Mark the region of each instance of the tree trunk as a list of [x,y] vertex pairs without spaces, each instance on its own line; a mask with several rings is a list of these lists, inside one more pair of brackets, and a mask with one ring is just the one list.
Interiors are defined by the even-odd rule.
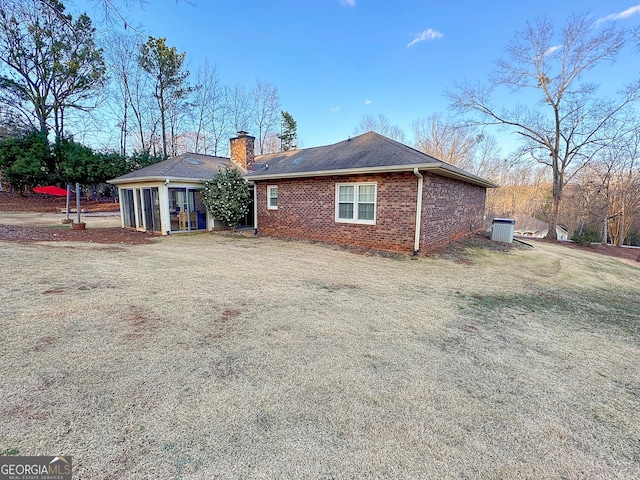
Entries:
[[167,152],[166,126],[165,106],[164,97],[164,92],[161,87],[157,96],[160,109],[161,121],[161,131],[162,139],[163,155],[165,159],[168,157]]
[[127,136],[128,124],[127,126],[128,120],[128,102],[124,101],[124,107],[123,118],[121,126],[120,149],[120,154],[122,158],[126,157],[126,148]]
[[165,113],[163,108],[161,111],[161,127],[163,154],[164,158],[168,158],[167,151],[167,145],[166,132]]
[[623,244],[625,233],[624,235],[625,228],[624,221],[625,223],[624,210],[624,206],[623,206],[619,219],[618,237],[617,239],[616,246],[621,247]]
[[547,234],[544,239],[548,241],[557,241],[557,229],[556,231],[559,208],[559,198],[556,198],[556,195],[554,193],[551,209],[548,220],[549,225]]
[[547,235],[545,236],[545,240],[552,241],[557,241],[557,230],[556,230],[558,218],[560,201],[562,196],[563,176],[558,172],[557,167],[554,167],[553,178],[552,205],[548,220],[549,225]]

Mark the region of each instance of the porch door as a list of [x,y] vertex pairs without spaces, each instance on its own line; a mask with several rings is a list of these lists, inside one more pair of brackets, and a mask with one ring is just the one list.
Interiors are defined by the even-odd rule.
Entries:
[[184,231],[201,230],[206,229],[206,209],[202,201],[202,194],[199,190],[184,187],[168,188],[169,198],[169,207],[171,226],[171,231]]
[[255,210],[254,197],[254,186],[249,186],[250,198],[250,202],[248,210],[244,217],[240,220],[239,226],[244,227],[254,227],[254,214]]
[[144,188],[142,191],[144,206],[145,226],[147,231],[161,232],[160,215],[159,194],[157,186],[153,188]]

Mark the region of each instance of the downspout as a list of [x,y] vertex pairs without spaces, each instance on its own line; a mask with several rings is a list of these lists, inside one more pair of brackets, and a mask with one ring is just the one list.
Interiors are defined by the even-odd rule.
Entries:
[[415,230],[414,247],[414,251],[413,255],[417,256],[419,251],[420,245],[421,216],[422,205],[423,183],[423,176],[416,167],[413,172],[418,178],[417,200],[416,211],[416,221]]
[[257,191],[258,185],[254,183],[253,197],[254,211],[254,235],[258,236],[258,210],[257,195]]

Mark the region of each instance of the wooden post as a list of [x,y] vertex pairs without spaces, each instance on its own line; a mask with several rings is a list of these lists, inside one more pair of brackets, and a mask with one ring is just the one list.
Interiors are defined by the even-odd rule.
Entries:
[[77,181],[76,184],[76,197],[77,217],[77,223],[79,224],[81,223],[80,210],[80,185]]
[[68,182],[66,185],[67,189],[66,200],[66,215],[67,223],[69,223],[68,221],[70,217],[70,198],[71,186]]

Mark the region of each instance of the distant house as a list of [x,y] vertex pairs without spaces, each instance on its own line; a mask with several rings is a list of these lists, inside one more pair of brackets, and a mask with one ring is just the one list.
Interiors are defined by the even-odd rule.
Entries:
[[[512,215],[515,220],[514,231],[514,236],[521,237],[537,238],[541,239],[547,236],[549,224],[524,213]],[[569,236],[567,230],[560,226],[556,226],[557,239],[561,241],[567,241]]]
[[258,156],[254,155],[254,137],[240,131],[231,141],[231,158],[185,154],[109,181],[119,186],[123,227],[167,234],[209,229],[222,225],[206,213],[199,190],[205,180],[210,180],[224,167],[239,168],[253,190],[252,214],[245,223],[252,226],[259,235],[311,240],[414,254],[425,253],[483,227],[486,189],[496,187],[493,183],[381,135],[371,132],[330,145]]

